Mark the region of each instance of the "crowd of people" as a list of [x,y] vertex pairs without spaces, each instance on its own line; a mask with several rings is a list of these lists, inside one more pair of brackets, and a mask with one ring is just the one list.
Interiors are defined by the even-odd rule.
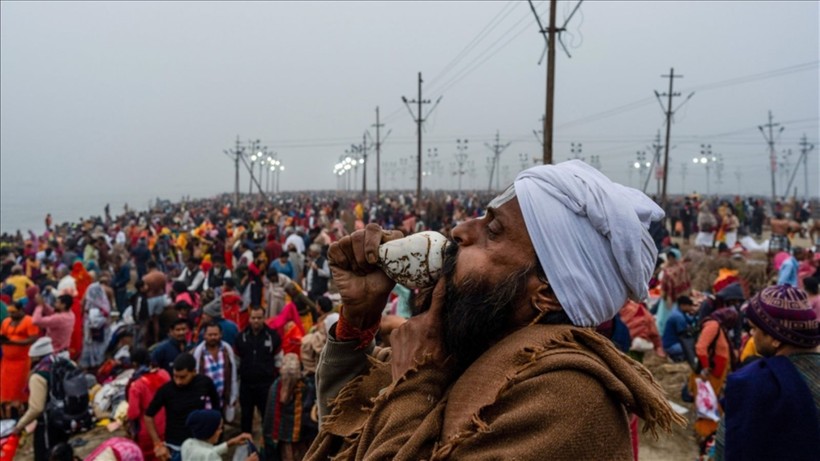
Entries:
[[[55,226],[50,215],[45,218],[45,232],[1,236],[0,257],[2,341],[0,419],[15,419],[14,434],[19,434],[35,420],[34,443],[36,460],[45,459],[71,435],[90,427],[91,418],[78,418],[73,427],[59,428],[46,420],[54,364],[66,362],[101,385],[127,370],[131,372],[123,399],[128,402],[127,426],[145,459],[177,459],[186,454],[186,442],[194,434],[187,417],[195,410],[208,409],[219,412],[225,422],[238,425],[243,434],[257,433],[271,459],[300,459],[317,431],[314,370],[329,328],[338,316],[338,294],[331,294],[327,248],[332,242],[371,221],[409,233],[433,227],[441,229],[481,214],[481,195],[473,194],[460,200],[433,197],[421,205],[409,196],[397,195],[374,205],[367,201],[352,201],[345,207],[343,197],[294,194],[274,205],[247,198],[234,207],[229,196],[172,205],[141,212],[129,210],[114,218],[106,206],[105,215]],[[398,317],[411,315],[412,291],[398,285],[387,312]],[[262,424],[254,425],[255,413]]]
[[[380,416],[365,393],[356,394],[347,383],[387,389],[357,377],[372,363],[391,361],[396,384],[396,346],[425,309],[434,310],[435,298],[429,291],[391,284],[376,297],[374,314],[357,316],[356,297],[340,287],[345,277],[374,270],[352,243],[374,230],[399,237],[424,230],[439,230],[469,254],[470,228],[503,211],[506,203],[486,194],[432,194],[422,199],[399,193],[378,198],[316,193],[282,195],[271,201],[249,196],[236,205],[228,195],[112,214],[56,225],[48,215],[44,232],[0,236],[0,345],[0,419],[13,419],[12,440],[31,430],[35,460],[71,459],[69,438],[96,424],[94,389],[121,378],[126,409],[119,414],[128,436],[108,439],[88,459],[188,460],[223,459],[230,447],[243,450],[247,459],[359,459],[365,452],[396,459],[413,459],[419,452],[432,459],[509,451],[509,444],[452,442],[470,439],[466,432],[415,412],[469,413],[437,405],[444,389],[438,389],[427,405],[396,397],[395,414],[418,417],[419,428],[397,429],[389,414]],[[617,249],[617,242],[598,248],[597,234],[566,237],[596,255],[578,261],[540,237],[558,224],[543,224],[538,210],[526,210],[516,181],[519,221],[509,232],[523,232],[537,266],[498,280],[493,292],[475,284],[453,289],[467,300],[449,316],[462,327],[450,327],[446,350],[458,359],[452,367],[460,377],[446,400],[465,403],[482,372],[512,371],[487,367],[484,341],[499,341],[508,317],[498,317],[494,330],[468,314],[469,307],[518,299],[527,284],[511,277],[536,274],[550,283],[532,296],[531,304],[550,306],[528,322],[569,326],[562,334],[595,351],[590,367],[602,356],[617,376],[606,386],[631,388],[618,401],[652,426],[666,429],[679,420],[640,373],[609,354],[600,337],[639,361],[647,351],[692,366],[691,378],[681,390],[684,399],[700,404],[704,382],[721,402],[712,415],[699,412],[694,424],[702,455],[720,459],[750,459],[772,453],[774,459],[799,459],[820,441],[820,394],[818,252],[790,246],[789,234],[801,228],[779,210],[767,218],[762,201],[715,202],[692,196],[673,203],[671,226],[657,225],[664,212],[647,198],[638,221],[614,220],[608,236],[612,243],[644,228],[653,248]],[[759,236],[765,222],[773,234],[759,259],[771,269],[772,285],[753,287],[732,264],[761,248],[743,241],[744,234]],[[603,284],[598,290],[616,293],[603,309],[594,310],[598,300],[564,291],[570,282],[543,263],[548,259],[584,268],[575,270]],[[807,441],[768,448],[761,433],[791,418],[804,425]],[[703,257],[727,261],[708,290],[692,290],[691,271]],[[633,415],[631,427],[612,431],[611,457],[637,456],[637,426]],[[504,431],[535,421],[511,402],[508,409],[518,422],[483,413],[469,433],[496,419]],[[503,271],[514,253],[476,262],[472,270]],[[616,426],[621,414],[599,395],[598,415]],[[558,394],[578,376],[543,382]],[[434,445],[424,432],[437,430],[454,438]],[[346,344],[358,363],[330,353]],[[770,392],[780,384],[787,385],[794,400]],[[589,304],[592,311],[574,312],[567,300]],[[626,263],[639,263],[650,278],[642,279]],[[556,417],[568,425],[572,415],[555,406]],[[577,440],[585,430],[581,417],[572,425]],[[512,359],[512,349],[492,355],[493,360]],[[569,453],[586,453],[582,444],[568,444]],[[444,374],[425,383],[446,387]],[[531,392],[517,399],[544,400]],[[765,414],[753,411],[751,405],[767,406]],[[418,360],[402,371],[424,368]],[[333,380],[320,376],[336,366]],[[611,184],[595,175],[586,181]],[[355,405],[370,410],[357,415]],[[344,403],[328,408],[331,399]],[[612,274],[602,270],[615,263]]]

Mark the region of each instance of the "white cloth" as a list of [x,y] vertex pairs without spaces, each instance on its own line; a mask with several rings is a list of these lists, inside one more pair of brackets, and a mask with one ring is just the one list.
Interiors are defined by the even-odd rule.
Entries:
[[714,244],[714,236],[715,236],[714,232],[698,232],[696,236],[695,242],[695,246],[700,247],[711,248]]
[[730,231],[726,232],[725,237],[725,242],[727,246],[730,250],[734,247],[737,241],[738,233],[736,230],[734,231]]
[[69,294],[67,295],[75,296],[77,295],[76,282],[74,278],[70,275],[67,275],[61,278],[57,286],[57,291],[58,295]]
[[648,231],[650,222],[662,219],[665,215],[661,208],[640,191],[614,183],[597,170],[577,159],[554,165],[543,165],[534,167],[519,173],[514,185],[528,232],[541,265],[560,303],[573,323],[578,326],[596,326],[612,318],[629,298],[640,301],[647,296],[647,285],[657,261],[657,249]]
[[184,441],[181,447],[181,456],[184,461],[222,461],[222,455],[228,454],[228,447],[226,442],[217,445],[213,445],[207,442],[193,438],[189,438]]
[[[231,381],[231,393],[227,396],[221,396],[228,405],[234,405],[238,402],[239,392],[238,369],[239,363],[231,345],[222,340],[221,344],[222,350],[225,355],[225,360],[230,360],[232,367],[231,376],[222,376],[226,383],[229,378]],[[203,340],[192,352],[196,362],[196,372],[208,376],[207,371],[201,369],[200,364],[203,354],[208,354],[206,344]]]
[[306,249],[304,239],[298,234],[295,233],[288,236],[285,242],[284,249],[285,247],[286,252],[290,244],[292,244],[295,246],[297,253],[304,254]]

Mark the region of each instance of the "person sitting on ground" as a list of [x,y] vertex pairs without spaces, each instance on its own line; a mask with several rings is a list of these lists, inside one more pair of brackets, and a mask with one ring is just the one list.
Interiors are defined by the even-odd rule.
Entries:
[[777,285],[788,285],[797,288],[798,286],[798,269],[799,263],[792,255],[784,251],[782,251],[774,255],[772,262],[774,269],[778,272]]
[[[663,347],[670,359],[674,362],[681,362],[685,360],[692,360],[694,357],[694,350],[693,345],[697,335],[697,309],[690,297],[686,296],[681,296],[677,299],[676,306],[672,311],[667,319],[666,328],[662,336]],[[686,350],[691,347],[692,350]]]
[[[219,443],[223,432],[223,425],[222,416],[217,410],[195,410],[188,415],[185,423],[192,436],[184,441],[181,448],[181,459],[185,461],[222,461],[222,456],[227,455],[230,447],[237,446],[252,439],[251,433],[243,433],[225,442]],[[258,456],[255,452],[246,457],[244,461],[258,461]]]

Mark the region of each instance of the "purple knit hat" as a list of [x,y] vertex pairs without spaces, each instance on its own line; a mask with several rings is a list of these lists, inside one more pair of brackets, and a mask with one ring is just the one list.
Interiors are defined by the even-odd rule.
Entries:
[[806,293],[799,289],[784,285],[767,287],[750,300],[746,315],[753,324],[771,336],[786,343],[803,348],[812,348],[820,344],[820,323],[808,302]]

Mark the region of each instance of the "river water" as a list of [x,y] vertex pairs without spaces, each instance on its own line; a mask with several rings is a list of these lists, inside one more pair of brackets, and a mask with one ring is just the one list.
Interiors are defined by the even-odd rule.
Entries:
[[53,193],[46,188],[38,189],[27,189],[25,193],[18,190],[10,190],[3,188],[0,198],[0,232],[12,233],[19,229],[25,234],[30,229],[39,234],[45,230],[45,215],[51,213],[54,225],[65,222],[78,222],[80,218],[104,215],[104,206],[109,203],[112,216],[121,214],[126,203],[132,209],[144,210],[157,198],[148,191],[131,193],[120,193],[108,191],[95,193],[87,192],[77,192],[69,194],[61,194]]

